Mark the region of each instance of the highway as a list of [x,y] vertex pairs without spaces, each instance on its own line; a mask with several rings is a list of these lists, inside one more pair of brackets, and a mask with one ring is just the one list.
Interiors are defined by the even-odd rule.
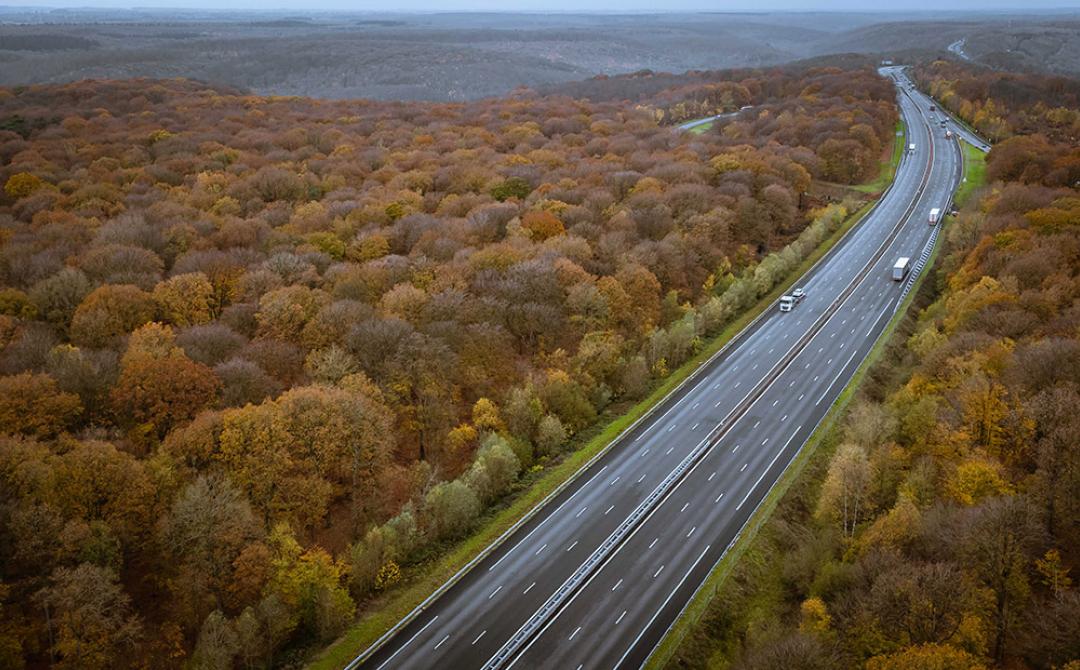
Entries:
[[[990,142],[978,135],[966,125],[958,120],[934,100],[917,90],[909,91],[912,95],[916,96],[926,104],[934,105],[938,108],[933,112],[939,120],[944,119],[948,120],[947,129],[951,130],[962,140],[970,144],[985,153],[991,149]],[[902,85],[909,87],[914,85],[902,67],[897,66],[890,68],[882,68],[891,74]],[[958,45],[962,48],[963,39],[948,46],[950,50],[966,58],[963,53],[954,51],[953,47]]]
[[927,225],[930,208],[946,206],[960,178],[958,145],[926,122],[930,101],[905,87],[898,99],[915,151],[903,156],[893,184],[873,211],[798,283],[808,295],[790,314],[770,309],[617,441],[526,522],[349,666],[371,668],[607,668],[640,666],[806,440],[883,331],[914,276],[897,283],[889,277],[896,257],[920,258],[937,228]]

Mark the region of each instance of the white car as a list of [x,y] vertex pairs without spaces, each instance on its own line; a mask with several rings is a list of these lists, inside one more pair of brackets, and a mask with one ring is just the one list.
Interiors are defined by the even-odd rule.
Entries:
[[805,288],[800,287],[793,290],[791,296],[794,297],[797,302],[802,300],[806,295]]

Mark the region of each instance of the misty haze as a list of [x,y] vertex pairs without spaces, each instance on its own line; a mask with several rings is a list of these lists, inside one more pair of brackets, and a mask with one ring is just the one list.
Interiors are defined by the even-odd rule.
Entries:
[[1080,670],[1080,16],[1076,4],[906,0],[879,7],[860,2],[625,0],[450,4],[184,0],[131,8],[100,0],[70,8],[33,1],[0,7],[0,669],[143,670],[509,670]]

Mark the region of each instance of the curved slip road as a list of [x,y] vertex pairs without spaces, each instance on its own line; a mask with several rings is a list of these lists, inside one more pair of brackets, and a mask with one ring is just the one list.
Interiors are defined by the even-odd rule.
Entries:
[[926,224],[930,207],[944,207],[957,183],[959,160],[955,145],[927,128],[925,99],[911,91],[898,98],[916,151],[903,157],[894,184],[873,211],[800,281],[809,295],[791,313],[767,312],[633,428],[501,544],[374,648],[360,655],[349,667],[392,668],[575,667],[635,667],[641,664],[807,437],[885,327],[902,292],[902,282],[893,282],[888,275],[896,256],[919,257],[933,229]]

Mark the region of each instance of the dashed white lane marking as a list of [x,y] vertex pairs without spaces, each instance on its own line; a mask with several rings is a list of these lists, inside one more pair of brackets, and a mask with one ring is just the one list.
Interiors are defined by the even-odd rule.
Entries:
[[640,478],[637,481],[637,483],[641,483],[644,479],[647,476],[644,474],[642,474]]
[[778,451],[769,464],[762,472],[758,479],[750,488],[744,497],[736,507],[736,511],[740,510],[742,506],[761,482],[765,476],[798,433],[802,427],[800,424],[795,430],[780,450]]
[[700,424],[699,423],[695,423],[692,427],[691,430],[694,431],[697,429]]
[[536,582],[533,582],[532,584],[523,591],[523,595],[528,593],[536,584]]
[[609,484],[609,486],[613,486],[615,484],[620,480],[621,476],[616,476]]
[[575,518],[579,518],[588,508],[589,507],[585,506],[575,515]]
[[658,539],[658,537],[657,537],[651,542],[648,548],[651,549],[657,543]]
[[740,384],[741,386],[741,381],[737,382],[736,383],[733,387],[733,388],[737,388]]
[[611,591],[613,591],[613,592],[623,583],[623,579],[621,577],[616,584],[612,587]]
[[740,468],[740,472],[741,472],[745,471],[748,466],[748,463],[744,463],[744,465]]
[[607,515],[614,507],[614,505],[612,505],[605,511],[604,515]]
[[581,626],[579,626],[574,630],[575,631],[569,635],[568,641],[573,639],[576,635],[581,629]]
[[376,670],[381,670],[385,666],[403,649],[408,646],[440,617],[436,615],[416,633],[403,645],[397,649],[394,653],[381,664],[380,664]]
[[781,420],[783,422],[784,420],[785,422],[788,417],[788,415],[786,414],[784,414]]
[[[488,596],[488,600],[492,599],[503,587],[500,585]],[[547,544],[543,545],[546,546],[546,545]],[[539,553],[539,552],[540,551],[536,552]]]
[[733,455],[738,449],[740,445],[738,444],[736,444],[732,450]]
[[700,402],[698,402],[693,405],[692,409],[697,409],[700,404]]
[[680,510],[680,513],[685,511],[689,505],[689,502],[686,502]]
[[576,547],[579,542],[580,541],[575,540],[566,550],[567,552],[571,551],[574,547]]
[[615,622],[617,626],[623,619],[626,616],[627,612],[625,609]]
[[669,427],[667,432],[671,432],[676,426],[676,424],[673,424]]
[[711,473],[707,480],[707,481],[711,482],[714,477],[715,477],[716,473],[715,471]]
[[653,576],[654,580],[661,573],[665,566],[666,565],[661,565],[660,567]]
[[675,447],[672,447],[668,449],[665,455],[670,455],[672,452],[674,448]]
[[776,400],[775,399],[772,406],[774,407],[778,405],[779,399]]
[[691,537],[696,530],[696,526],[694,526],[688,533],[686,537],[688,538]]
[[447,634],[440,641],[440,642],[435,645],[434,649],[438,649],[442,644],[446,642],[450,636],[451,635]]
[[765,438],[762,443],[762,447],[763,446],[769,441],[769,438]]
[[714,503],[718,503],[723,497],[724,493],[720,493],[718,497],[714,500]]
[[471,645],[475,645],[486,633],[486,629],[480,633],[474,640],[471,644]]
[[547,542],[545,542],[542,546],[533,553],[533,556],[539,556],[541,551],[547,549]]

